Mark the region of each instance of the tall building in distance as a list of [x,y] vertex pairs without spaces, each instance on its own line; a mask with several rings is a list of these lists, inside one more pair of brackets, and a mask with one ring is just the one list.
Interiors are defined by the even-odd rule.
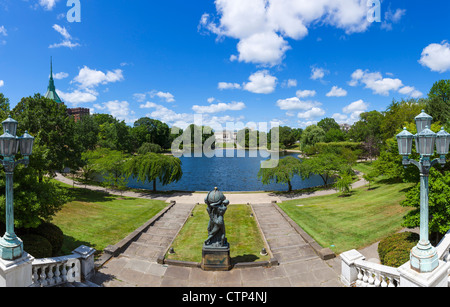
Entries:
[[[53,74],[52,63],[52,59],[51,57],[50,74],[50,78],[48,88],[46,93],[44,97],[53,100],[58,103],[64,104],[64,103],[60,98],[56,91],[56,88],[54,83]],[[68,114],[73,117],[76,122],[81,120],[83,116],[88,115],[90,115],[90,110],[87,108],[82,108],[78,107],[80,108],[68,108],[67,111]]]

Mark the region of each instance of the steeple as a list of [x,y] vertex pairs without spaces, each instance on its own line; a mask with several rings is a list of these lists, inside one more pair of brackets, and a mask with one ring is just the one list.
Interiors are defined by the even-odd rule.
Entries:
[[51,56],[50,71],[50,78],[48,87],[47,92],[45,95],[45,98],[51,99],[57,102],[58,103],[63,103],[60,98],[56,92],[56,90],[53,77],[52,62],[52,58]]

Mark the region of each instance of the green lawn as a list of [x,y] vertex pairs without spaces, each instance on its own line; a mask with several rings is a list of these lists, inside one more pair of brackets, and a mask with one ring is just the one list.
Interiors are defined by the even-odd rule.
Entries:
[[[265,247],[263,239],[256,222],[255,218],[250,216],[252,212],[248,205],[230,205],[224,217],[226,229],[226,234],[231,250],[232,263],[270,260],[270,256],[260,256],[260,250]],[[202,257],[202,248],[204,240],[208,237],[207,229],[209,218],[206,209],[206,205],[197,205],[193,211],[193,217],[189,218],[172,245],[176,253],[167,256],[168,259],[197,262],[201,263]]]
[[102,192],[93,191],[85,189],[76,188],[74,189],[68,189],[73,196],[73,200],[65,205],[61,211],[57,213],[52,222],[63,230],[65,238],[61,254],[70,254],[72,250],[83,244],[94,248],[101,252],[107,245],[113,245],[120,241],[137,228],[141,226],[164,208],[167,204],[162,201],[123,197],[113,195],[109,195]]
[[[405,191],[414,184],[406,183],[389,184],[381,180],[372,185],[370,190],[366,187],[359,188],[351,191],[351,196],[343,197],[337,194],[287,201],[280,204],[281,208],[301,227],[323,247],[329,247],[338,254],[351,249],[358,249],[374,243],[384,237],[401,229],[402,218],[409,209],[400,206],[400,202],[405,199]],[[370,169],[370,165],[362,164],[362,168],[366,170]]]

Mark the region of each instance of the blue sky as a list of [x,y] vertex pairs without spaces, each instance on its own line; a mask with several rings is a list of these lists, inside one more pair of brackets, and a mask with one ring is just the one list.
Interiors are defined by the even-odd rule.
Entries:
[[368,22],[367,17],[367,0],[288,0],[146,1],[142,0],[126,1],[80,0],[81,22],[69,22],[67,0],[0,0],[0,89],[9,99],[13,108],[21,98],[40,92],[45,95],[48,82],[50,56],[52,56],[56,86],[63,101],[70,107],[77,106],[91,108],[93,112],[110,114],[130,125],[140,117],[147,116],[181,127],[193,122],[195,114],[201,114],[205,124],[225,126],[226,122],[278,122],[283,125],[305,128],[325,117],[332,117],[341,123],[354,123],[361,112],[374,110],[383,111],[394,99],[426,97],[435,80],[450,79],[450,34],[448,23],[449,2],[444,0],[423,2],[398,0],[381,1],[380,22]]

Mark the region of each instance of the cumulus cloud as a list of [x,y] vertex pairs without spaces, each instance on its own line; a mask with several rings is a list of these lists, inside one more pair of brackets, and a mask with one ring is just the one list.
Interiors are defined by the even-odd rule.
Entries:
[[281,110],[308,110],[321,105],[321,103],[313,101],[303,101],[301,100],[297,97],[291,97],[293,98],[282,99],[278,100],[276,104]]
[[218,89],[222,90],[235,89],[241,89],[241,85],[237,83],[220,82],[218,84]]
[[426,47],[423,51],[419,63],[433,71],[440,72],[438,73],[443,73],[450,70],[450,45],[447,41],[444,41],[440,44],[431,44]]
[[178,127],[183,129],[187,128],[191,124],[204,125],[209,126],[217,130],[223,129],[222,125],[228,122],[236,122],[241,120],[245,117],[241,116],[237,117],[233,117],[228,115],[222,116],[212,116],[208,114],[180,113],[178,113],[162,105],[157,104],[152,102],[146,102],[145,104],[141,104],[140,107],[142,109],[155,109],[146,115],[146,116],[160,120],[170,125]]
[[51,10],[56,6],[56,2],[60,1],[58,0],[39,0],[39,5],[40,5],[46,10]]
[[73,106],[77,106],[82,103],[88,103],[93,102],[97,100],[97,97],[96,92],[91,92],[76,90],[72,92],[68,93],[57,90],[57,92],[61,99],[65,102],[72,104]]
[[316,91],[314,90],[299,90],[296,92],[296,96],[299,98],[314,97],[316,95]]
[[322,68],[312,67],[311,73],[311,77],[309,77],[313,80],[319,80],[323,79],[325,75],[329,73],[328,71]]
[[399,23],[402,17],[406,14],[406,10],[404,9],[399,9],[395,10],[395,12],[391,10],[390,6],[387,11],[385,13],[384,19],[381,25],[381,28],[390,31],[393,29],[393,23]]
[[391,91],[395,91],[401,94],[406,95],[413,98],[419,98],[423,96],[423,93],[422,93],[413,87],[409,86],[405,86],[401,80],[397,78],[384,78],[380,72],[370,72],[367,70],[358,69],[351,75],[352,79],[349,83],[352,86],[356,86],[360,84],[365,85],[365,89],[366,88],[373,90],[373,93],[385,96],[389,95]]
[[0,87],[3,87],[4,85],[4,81],[2,80],[0,80]]
[[224,103],[212,104],[207,106],[203,106],[195,105],[192,108],[193,111],[200,114],[207,113],[216,113],[228,111],[237,111],[242,110],[247,106],[242,102],[232,102],[228,104]]
[[107,112],[111,115],[119,120],[124,121],[128,124],[132,124],[138,119],[135,117],[135,113],[134,111],[130,109],[130,105],[127,101],[123,101],[115,100],[114,101],[110,101],[100,104],[96,104],[94,105],[95,109],[98,109],[103,110]]
[[0,28],[0,35],[4,36],[8,36],[6,28],[2,25]]
[[53,78],[58,80],[66,78],[70,75],[69,74],[64,72],[60,72],[60,73],[53,74]]
[[[80,68],[78,75],[70,83],[77,83],[77,88],[71,92],[65,92],[57,90],[58,94],[62,100],[75,106],[83,103],[87,103],[96,101],[99,94],[96,89],[100,85],[122,81],[124,78],[121,70],[117,70],[104,72],[84,66],[81,70]],[[69,75],[63,72],[54,75],[54,78],[59,79],[65,78]],[[101,106],[96,108],[101,110]]]
[[86,66],[79,70],[79,74],[74,78],[74,82],[78,83],[81,88],[92,88],[97,86],[101,84],[113,83],[124,80],[123,71],[119,69],[112,71],[103,72],[98,70],[92,69]]
[[326,112],[323,109],[315,107],[305,112],[302,112],[298,113],[297,117],[300,119],[309,119],[319,117],[325,115]]
[[308,28],[312,25],[321,25],[332,26],[344,30],[347,34],[366,31],[370,25],[367,19],[367,2],[359,0],[343,0],[339,1],[333,0],[307,1],[299,0],[215,0],[217,18],[207,13],[202,15],[198,30],[216,34],[219,40],[228,37],[238,40],[237,48],[239,55],[232,58],[241,62],[252,63],[269,66],[277,65],[281,63],[287,51],[291,48],[288,43],[287,39],[301,40],[308,35]]
[[64,47],[73,48],[79,46],[81,44],[72,42],[72,37],[66,28],[58,25],[54,23],[53,28],[54,30],[60,34],[63,38],[62,42],[53,44],[48,47],[51,48],[55,48]]
[[347,96],[347,91],[343,89],[338,87],[339,86],[333,86],[331,90],[331,91],[326,94],[327,97],[343,97]]
[[271,76],[267,70],[262,70],[252,74],[249,78],[249,82],[244,84],[243,88],[248,91],[254,93],[263,94],[267,94],[271,93],[275,90],[277,83],[277,77]]
[[332,118],[336,120],[336,122],[340,123],[340,124],[344,123],[351,124],[359,120],[360,116],[362,113],[367,111],[370,105],[362,100],[358,100],[354,102],[353,102],[342,109],[342,112],[345,114],[337,113],[333,114]]

